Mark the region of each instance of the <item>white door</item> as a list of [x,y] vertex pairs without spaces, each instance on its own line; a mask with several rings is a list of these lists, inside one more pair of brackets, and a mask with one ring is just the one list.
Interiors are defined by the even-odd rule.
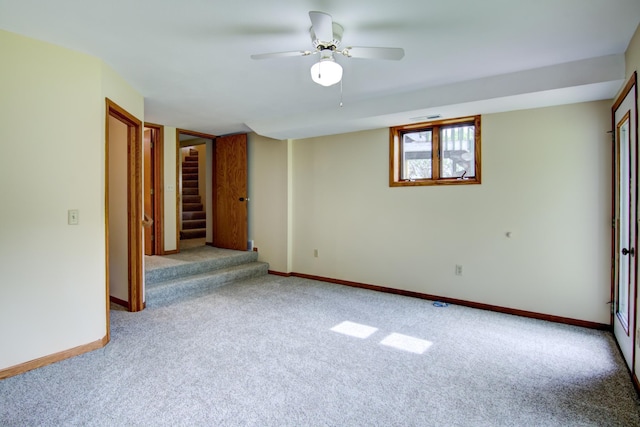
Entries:
[[628,86],[614,106],[614,135],[615,145],[614,168],[614,223],[615,229],[614,256],[613,311],[614,334],[618,342],[624,358],[629,368],[633,371],[634,353],[634,346],[637,256],[637,188],[638,184],[637,169],[637,161],[636,92],[635,79],[631,80],[632,85]]

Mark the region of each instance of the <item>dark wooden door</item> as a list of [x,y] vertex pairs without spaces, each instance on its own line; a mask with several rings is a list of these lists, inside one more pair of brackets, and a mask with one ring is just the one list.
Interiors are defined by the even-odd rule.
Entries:
[[216,138],[213,163],[213,198],[214,202],[213,229],[213,243],[215,247],[239,250],[247,250],[247,235],[248,231],[247,220],[247,134],[239,134]]

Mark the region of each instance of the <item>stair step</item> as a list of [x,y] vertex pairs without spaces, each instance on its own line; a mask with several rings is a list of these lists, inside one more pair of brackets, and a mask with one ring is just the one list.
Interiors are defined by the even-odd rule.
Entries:
[[267,274],[268,268],[268,264],[260,262],[252,262],[247,264],[233,266],[209,272],[177,279],[160,283],[152,287],[147,287],[146,292],[146,301],[147,307],[158,307],[167,305],[171,303],[208,294],[214,289],[233,282],[256,277]]
[[182,240],[198,238],[206,237],[206,228],[200,228],[196,229],[183,229],[180,233],[180,239]]
[[183,196],[188,195],[198,195],[199,193],[199,189],[194,187],[190,187],[184,188],[183,186],[182,193]]
[[191,155],[185,156],[183,161],[186,162],[198,162],[198,156],[196,151],[196,155]]
[[192,211],[202,211],[203,209],[203,204],[201,203],[183,203],[182,206],[182,210],[187,212]]
[[183,171],[182,175],[183,181],[198,181],[199,177],[197,173],[193,174],[189,173],[188,174]]
[[202,219],[206,219],[206,212],[204,211],[192,211],[184,212],[183,210],[182,217],[183,221],[188,220]]
[[189,181],[183,181],[182,184],[183,188],[198,188],[198,183],[197,179],[196,181],[187,180]]
[[145,268],[145,285],[147,290],[161,283],[177,279],[181,277],[200,274],[243,264],[256,262],[258,258],[258,253],[251,251],[239,251],[216,248],[206,246],[195,249],[185,250],[178,254],[160,257],[163,263],[156,266],[151,266],[147,265]]
[[195,219],[193,220],[183,220],[182,223],[182,227],[183,231],[195,229],[205,229],[206,231],[206,219]]
[[183,167],[182,169],[182,173],[185,174],[197,174],[199,169],[198,167]]
[[189,151],[189,155],[191,156],[195,156],[197,157],[199,153],[200,152],[196,149],[190,148]]
[[201,196],[197,195],[185,195],[183,194],[182,198],[182,202],[185,203],[201,203]]
[[183,161],[182,163],[182,167],[185,168],[198,168],[198,163],[196,160],[195,162],[191,161]]

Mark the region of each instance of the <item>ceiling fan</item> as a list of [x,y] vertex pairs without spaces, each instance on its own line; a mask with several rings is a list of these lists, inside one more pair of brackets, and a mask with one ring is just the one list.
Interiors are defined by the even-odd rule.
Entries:
[[344,30],[341,25],[333,21],[330,14],[310,10],[309,15],[312,25],[309,31],[314,49],[297,51],[257,54],[251,55],[251,59],[261,59],[291,57],[299,56],[320,55],[319,61],[311,67],[311,76],[313,81],[324,86],[330,86],[339,82],[342,77],[342,67],[335,61],[334,54],[337,53],[349,58],[377,59],[390,60],[401,60],[404,56],[404,50],[400,48],[376,47],[340,47]]

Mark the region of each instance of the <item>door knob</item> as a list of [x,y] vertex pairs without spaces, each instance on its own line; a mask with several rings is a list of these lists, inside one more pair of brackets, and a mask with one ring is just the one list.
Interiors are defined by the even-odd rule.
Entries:
[[629,254],[633,257],[635,255],[635,251],[634,248],[629,249],[623,248],[621,252],[622,252],[623,255],[627,255]]
[[248,203],[249,199],[249,198],[240,197],[239,200],[241,202],[247,201]]

